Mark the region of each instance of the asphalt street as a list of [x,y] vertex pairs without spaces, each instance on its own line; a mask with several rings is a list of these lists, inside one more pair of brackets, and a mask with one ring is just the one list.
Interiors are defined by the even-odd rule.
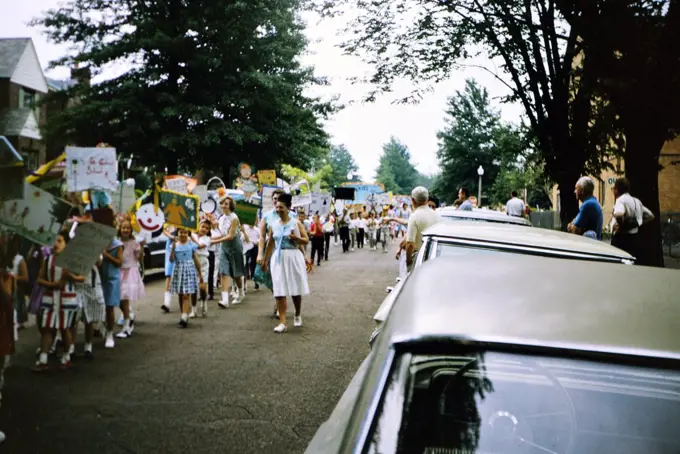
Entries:
[[[393,254],[363,250],[342,254],[340,247],[331,247],[331,258],[309,276],[312,294],[303,301],[304,328],[293,328],[291,317],[287,334],[273,334],[273,299],[269,290],[249,291],[244,304],[220,311],[213,301],[207,318],[193,320],[187,330],[178,329],[178,310],[163,315],[159,307],[162,297],[162,282],[159,278],[147,284],[147,299],[137,304],[137,326],[132,338],[118,341],[114,350],[104,350],[102,339],[97,339],[92,363],[78,357],[72,370],[54,369],[43,375],[31,373],[39,338],[34,326],[22,331],[17,353],[6,375],[0,419],[0,428],[8,437],[0,447],[0,453],[16,454],[41,453],[134,454],[149,453],[302,453],[320,424],[326,419],[368,351],[367,342],[373,326],[372,317],[384,296],[384,287],[394,281],[398,266]],[[77,342],[78,353],[82,353],[82,333]]]

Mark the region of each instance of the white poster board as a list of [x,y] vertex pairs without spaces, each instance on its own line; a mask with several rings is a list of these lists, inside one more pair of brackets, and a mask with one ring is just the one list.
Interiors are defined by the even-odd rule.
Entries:
[[97,261],[103,250],[109,245],[116,234],[116,228],[92,222],[88,222],[79,224],[75,232],[75,236],[67,245],[63,252],[56,256],[55,265],[62,267],[77,275],[84,276],[89,276],[90,271]]
[[188,194],[187,181],[183,178],[173,178],[165,180],[165,184],[168,190],[179,193],[184,194]]
[[316,192],[311,194],[311,201],[309,209],[309,214],[313,215],[318,213],[321,216],[327,216],[329,213],[332,200],[330,193],[320,193]]
[[274,208],[272,201],[272,195],[274,191],[281,188],[273,186],[263,186],[262,190],[261,203],[261,211],[263,214],[266,213]]
[[301,180],[290,187],[290,192],[293,196],[291,205],[293,208],[306,206],[311,204],[312,200],[311,189],[308,182],[305,180]]
[[116,191],[118,184],[118,179],[117,175],[118,167],[115,148],[103,148],[93,147],[89,148],[77,147],[66,147],[66,178],[68,191],[73,192],[80,192],[92,189],[98,189],[106,191]]
[[116,192],[115,191],[110,194],[113,208],[116,213],[126,213],[131,210],[136,201],[135,186],[134,180],[130,179],[129,181],[119,182]]

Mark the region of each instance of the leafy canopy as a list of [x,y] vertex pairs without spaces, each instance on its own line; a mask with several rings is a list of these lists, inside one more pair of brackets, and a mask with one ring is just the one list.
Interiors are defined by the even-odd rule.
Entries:
[[411,156],[406,145],[401,142],[395,137],[391,137],[389,141],[383,145],[383,152],[380,158],[376,174],[376,181],[383,184],[387,192],[392,192],[396,194],[410,194],[412,189],[416,186],[419,177],[419,173],[411,161]]
[[314,77],[312,69],[300,66],[299,58],[307,46],[301,21],[297,18],[298,0],[227,0],[218,2],[202,0],[168,2],[164,0],[66,0],[59,8],[50,10],[31,24],[41,27],[51,42],[69,45],[70,53],[51,64],[55,66],[78,67],[100,77],[107,68],[115,67],[119,75],[92,84],[76,86],[65,95],[77,97],[80,101],[47,124],[47,138],[90,146],[102,141],[113,144],[122,153],[140,155],[142,163],[173,172],[180,168],[228,169],[241,161],[250,162],[259,168],[272,168],[283,162],[300,165],[328,149],[327,137],[319,120],[334,110],[333,105],[303,94],[304,86],[326,82]]

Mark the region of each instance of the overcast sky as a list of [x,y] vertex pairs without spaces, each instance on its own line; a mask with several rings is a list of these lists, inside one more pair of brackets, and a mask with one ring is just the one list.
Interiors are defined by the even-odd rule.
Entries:
[[[337,36],[343,22],[325,22],[319,25],[313,16],[305,15],[308,22],[308,36],[311,42],[309,55],[304,56],[304,63],[315,66],[317,75],[328,77],[332,85],[323,89],[322,94],[327,95],[337,94],[346,108],[336,115],[327,123],[326,128],[331,135],[333,143],[346,145],[360,167],[360,173],[364,180],[373,181],[382,146],[393,134],[408,146],[417,169],[425,173],[436,173],[438,168],[436,155],[437,145],[436,133],[443,128],[446,99],[464,86],[465,79],[471,77],[487,88],[492,98],[507,94],[507,89],[490,75],[481,69],[469,69],[454,73],[449,81],[439,85],[417,105],[397,105],[392,103],[394,97],[386,94],[374,103],[366,104],[359,102],[366,87],[354,86],[347,80],[352,77],[364,75],[368,69],[358,58],[343,56],[341,50],[334,46],[342,39]],[[60,0],[22,0],[15,2],[0,15],[0,37],[32,37],[41,63],[45,68],[49,62],[63,55],[66,48],[49,43],[39,31],[25,24],[46,9],[56,7]],[[517,122],[522,110],[518,106],[499,106],[505,120]],[[48,71],[47,76],[58,78],[68,78],[69,70],[65,68]],[[494,69],[493,63],[484,59],[473,62]],[[408,92],[409,86],[404,84],[396,89]]]

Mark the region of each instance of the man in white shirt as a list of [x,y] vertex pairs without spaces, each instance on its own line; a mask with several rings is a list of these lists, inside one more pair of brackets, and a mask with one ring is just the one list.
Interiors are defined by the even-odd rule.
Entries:
[[438,213],[428,206],[428,200],[429,194],[427,188],[420,186],[413,189],[411,196],[415,208],[409,218],[406,233],[406,266],[411,269],[414,255],[422,245],[422,232],[433,225],[437,224],[441,219]]
[[651,221],[655,218],[652,212],[641,203],[639,199],[631,196],[629,192],[630,184],[626,178],[618,178],[614,184],[613,190],[616,201],[614,206],[612,220],[610,226],[612,233],[612,239],[611,244],[629,253],[635,257],[639,258],[640,251],[638,247],[638,239],[639,227]]
[[519,199],[517,191],[512,191],[511,196],[513,197],[507,201],[505,211],[507,215],[511,216],[520,217],[524,217],[526,206],[523,200]]

